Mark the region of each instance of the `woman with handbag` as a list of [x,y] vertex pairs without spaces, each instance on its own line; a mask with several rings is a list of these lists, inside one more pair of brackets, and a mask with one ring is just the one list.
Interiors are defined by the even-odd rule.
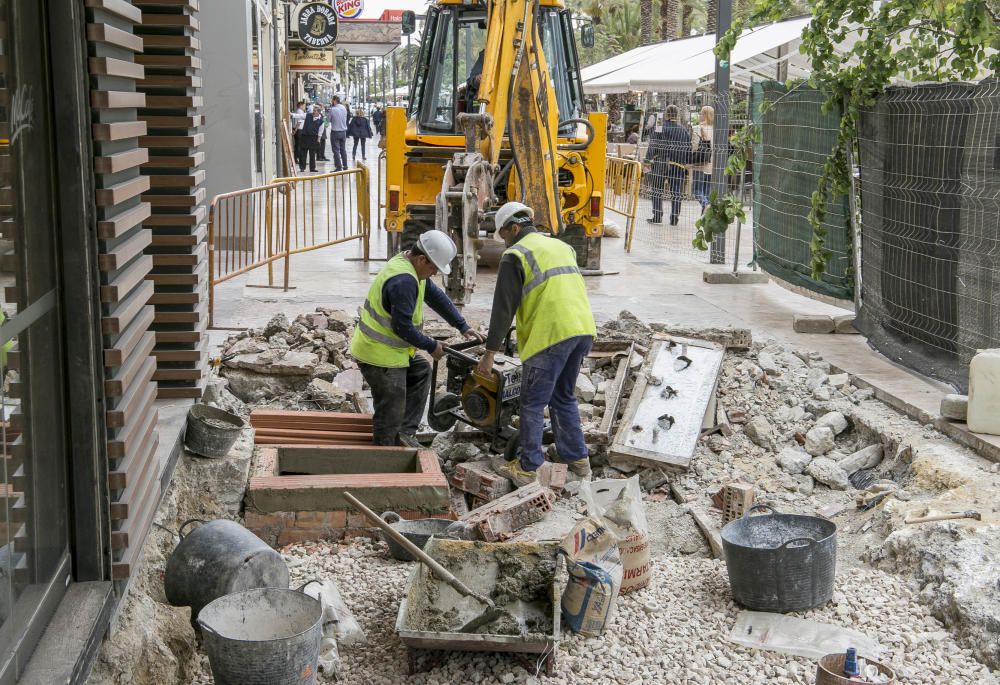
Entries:
[[706,105],[700,110],[699,124],[692,128],[692,153],[693,193],[702,208],[702,213],[709,203],[712,169],[712,155],[714,116],[714,108]]

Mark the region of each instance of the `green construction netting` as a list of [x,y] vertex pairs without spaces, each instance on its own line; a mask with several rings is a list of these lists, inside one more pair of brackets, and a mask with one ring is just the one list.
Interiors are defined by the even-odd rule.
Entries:
[[[849,204],[847,196],[836,197],[828,206],[825,222],[827,231],[826,246],[832,253],[826,272],[819,282],[811,278],[811,255],[809,246],[813,233],[807,217],[823,166],[834,145],[839,127],[840,111],[836,108],[824,114],[820,109],[825,97],[815,89],[800,83],[789,88],[779,81],[753,83],[750,108],[754,125],[760,133],[758,141],[754,144],[752,162],[754,190],[753,212],[756,261],[763,270],[782,280],[820,294],[850,301],[854,296],[853,262],[851,254],[851,237],[848,228]],[[763,102],[773,103],[762,115],[760,108]]]

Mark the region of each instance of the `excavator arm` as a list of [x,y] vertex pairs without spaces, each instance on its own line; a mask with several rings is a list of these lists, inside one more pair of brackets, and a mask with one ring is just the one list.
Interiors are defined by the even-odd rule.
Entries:
[[535,209],[535,222],[558,234],[561,230],[555,155],[559,120],[556,99],[538,29],[538,0],[494,0],[489,3],[484,65],[478,93],[482,126],[478,148],[484,160],[497,167],[505,133],[513,156],[515,187],[520,200]]

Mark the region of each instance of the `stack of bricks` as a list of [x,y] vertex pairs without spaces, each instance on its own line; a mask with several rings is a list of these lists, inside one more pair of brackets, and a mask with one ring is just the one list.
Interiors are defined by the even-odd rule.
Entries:
[[255,429],[255,445],[372,445],[372,415],[334,412],[265,410],[257,409],[250,414],[250,423]]
[[485,541],[494,542],[506,540],[519,530],[540,520],[552,509],[556,496],[551,490],[535,482],[507,494],[472,511],[460,518]]
[[512,491],[512,484],[510,480],[493,472],[487,461],[460,463],[456,466],[450,480],[451,486],[471,495],[484,504],[494,500]]

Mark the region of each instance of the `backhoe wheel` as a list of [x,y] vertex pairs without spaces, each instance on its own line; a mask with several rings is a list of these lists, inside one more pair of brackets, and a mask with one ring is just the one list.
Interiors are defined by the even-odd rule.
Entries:
[[510,438],[508,440],[504,452],[504,459],[507,461],[520,460],[522,453],[519,431],[514,431]]
[[461,406],[461,401],[459,397],[452,393],[446,393],[437,398],[430,412],[428,412],[428,423],[433,430],[437,432],[444,432],[452,428],[457,423],[457,417],[451,412]]

